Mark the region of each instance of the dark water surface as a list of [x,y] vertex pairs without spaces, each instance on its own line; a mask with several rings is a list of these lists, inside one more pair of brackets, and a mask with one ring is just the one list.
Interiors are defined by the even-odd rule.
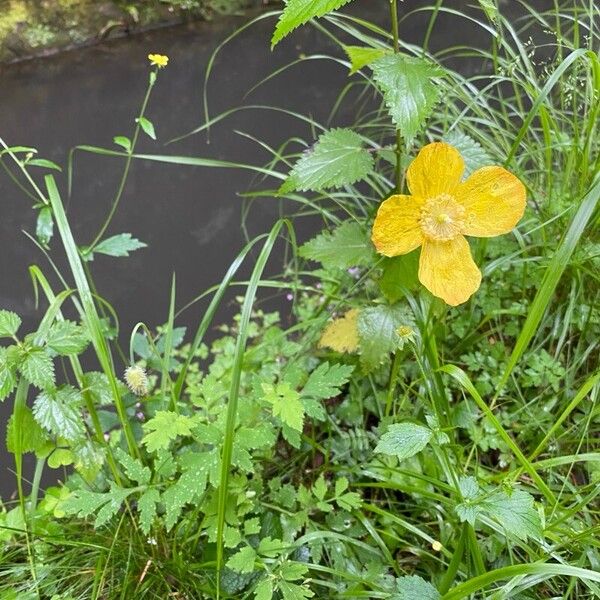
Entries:
[[[149,51],[168,54],[170,65],[160,73],[147,115],[155,124],[160,141],[156,143],[143,135],[139,152],[199,156],[260,165],[270,158],[264,148],[234,132],[242,131],[276,146],[294,134],[310,139],[309,126],[284,115],[265,111],[239,113],[212,127],[210,145],[203,133],[166,147],[163,143],[202,124],[202,83],[208,60],[217,45],[245,21],[237,17],[213,22],[179,26],[16,65],[0,67],[0,136],[10,145],[35,146],[41,155],[65,166],[70,149],[79,143],[111,147],[114,135],[130,135],[147,83]],[[241,192],[248,190],[254,177],[249,171],[189,167],[134,161],[123,199],[107,236],[128,231],[149,245],[125,260],[98,256],[91,266],[100,293],[112,303],[121,320],[122,339],[127,339],[132,326],[141,320],[151,327],[166,321],[172,272],[177,274],[178,307],[219,281],[245,242],[240,226]],[[286,71],[244,100],[244,92],[268,74],[304,54],[334,50],[334,44],[312,27],[303,27],[271,53],[268,45],[275,18],[266,18],[244,32],[218,56],[209,88],[209,101],[213,115],[243,103],[280,106],[324,121],[348,77],[343,65],[330,61],[309,61]],[[30,201],[0,170],[0,307],[13,310],[23,317],[23,333],[35,330],[46,306],[37,309],[27,267],[35,263],[50,275],[48,262],[22,231],[35,231],[35,217]],[[123,166],[122,160],[80,153],[76,155],[73,194],[67,208],[77,244],[89,244],[109,209]],[[436,27],[435,46],[445,46],[459,34],[462,42],[487,44],[487,34],[475,27],[467,34],[464,22],[447,17]],[[269,230],[279,214],[277,201],[267,197],[255,203],[248,222],[250,237]],[[353,9],[362,16],[386,22],[388,1],[359,0]],[[12,459],[4,453],[4,443],[0,455],[0,495],[6,496],[13,491]],[[422,40],[427,14],[412,19],[403,36],[416,44]],[[179,324],[195,327],[205,305],[200,305],[184,314]],[[0,408],[0,440],[4,440],[4,429],[13,401],[7,400]],[[51,254],[62,269],[65,265],[59,238],[54,237]],[[299,225],[299,237],[306,238],[316,226],[308,222]],[[352,123],[351,111],[337,118],[339,126]],[[223,308],[215,324],[229,317],[232,309]],[[59,186],[66,197],[66,177],[58,174]]]

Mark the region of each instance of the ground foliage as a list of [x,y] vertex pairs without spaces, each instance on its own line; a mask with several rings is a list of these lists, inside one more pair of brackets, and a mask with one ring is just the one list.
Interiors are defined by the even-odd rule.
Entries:
[[[6,442],[14,456],[19,501],[6,501],[0,515],[0,598],[241,598],[299,600],[310,598],[387,598],[393,600],[484,598],[599,598],[597,505],[598,485],[598,271],[597,206],[600,195],[598,137],[600,77],[593,3],[570,1],[543,13],[526,6],[518,33],[493,2],[481,0],[473,18],[491,34],[491,50],[479,52],[490,72],[468,80],[426,49],[444,3],[432,5],[430,26],[422,48],[403,46],[395,25],[396,2],[392,2],[392,34],[335,11],[347,2],[290,0],[277,19],[273,45],[310,20],[336,40],[355,85],[355,123],[330,129],[311,121],[311,139],[283,145],[260,173],[276,180],[262,195],[300,202],[300,209],[244,248],[221,284],[210,291],[211,301],[195,333],[176,326],[175,286],[166,323],[153,332],[141,323],[131,332],[128,349],[118,347],[115,317],[92,285],[94,252],[122,259],[145,245],[130,233],[107,234],[114,210],[89,246],[75,244],[54,175],[38,176],[58,167],[36,157],[33,149],[3,144],[2,157],[10,171],[37,193],[37,237],[41,250],[63,246],[76,289],[54,290],[39,267],[30,267],[33,282],[47,308],[37,331],[27,333],[15,313],[0,310],[0,395],[14,405]],[[478,241],[472,248],[484,275],[482,286],[469,302],[451,309],[419,285],[415,252],[394,258],[377,256],[370,241],[371,221],[382,199],[404,188],[404,170],[420,146],[441,138],[462,152],[468,174],[487,164],[504,164],[524,181],[530,198],[526,215],[512,234]],[[160,73],[155,69],[132,137],[116,136],[116,149],[80,147],[79,151],[125,158],[124,182],[133,159],[207,166],[210,160],[159,155],[135,157],[137,138],[154,130],[143,113]],[[204,335],[241,263],[255,255],[254,269],[239,303],[239,315],[209,343]],[[259,308],[254,301],[261,286],[286,293],[293,318]],[[281,236],[291,251],[281,276],[263,281],[263,270]],[[324,231],[298,245],[293,234],[294,219],[322,217]],[[42,470],[70,467],[64,484],[40,491]],[[86,351],[97,357],[97,371],[85,372],[79,357]],[[547,36],[542,57],[528,39],[532,30]],[[24,453],[34,453],[37,467],[31,476],[22,470]],[[80,317],[68,321],[62,314],[68,305]]]

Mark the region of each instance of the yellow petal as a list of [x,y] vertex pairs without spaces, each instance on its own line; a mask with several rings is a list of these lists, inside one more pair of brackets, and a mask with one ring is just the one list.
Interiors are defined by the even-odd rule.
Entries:
[[453,194],[460,183],[464,172],[464,162],[459,152],[454,147],[442,142],[434,142],[422,148],[407,170],[407,178],[408,186],[412,194],[427,199],[437,197],[442,194]]
[[448,241],[439,241],[427,239],[424,243],[421,252],[419,268],[419,280],[432,294],[442,299],[451,306],[455,306],[465,302],[476,292],[480,285],[481,279],[481,274],[477,266],[473,261],[468,243],[464,237],[460,236]]
[[359,341],[357,324],[359,313],[359,309],[351,309],[341,317],[334,320],[328,324],[324,331],[318,344],[319,348],[328,348],[341,353],[350,353],[354,352],[358,349]]
[[413,196],[401,195],[392,195],[380,205],[372,230],[372,240],[378,252],[386,256],[391,257],[408,253],[420,246],[423,241],[423,235],[419,223],[420,212],[424,200]]
[[455,196],[457,201],[465,207],[467,212],[467,223],[463,230],[464,235],[482,237],[492,237],[510,232],[516,225],[523,215],[526,205],[526,188],[517,177],[501,167],[495,166],[481,168],[476,171],[462,184],[458,188]]

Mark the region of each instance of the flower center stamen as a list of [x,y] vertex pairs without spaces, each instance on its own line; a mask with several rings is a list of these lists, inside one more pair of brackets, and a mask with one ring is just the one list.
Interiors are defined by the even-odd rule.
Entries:
[[441,241],[448,241],[460,235],[464,229],[466,218],[465,209],[450,194],[440,194],[442,195],[427,200],[423,206],[419,221],[421,229],[425,236],[431,239]]

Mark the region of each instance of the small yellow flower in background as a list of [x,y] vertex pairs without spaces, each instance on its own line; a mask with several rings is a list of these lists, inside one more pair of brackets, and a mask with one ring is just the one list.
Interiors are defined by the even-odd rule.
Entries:
[[435,540],[434,540],[431,545],[433,550],[436,552],[440,552],[443,548],[443,546],[439,541]]
[[159,54],[148,54],[148,58],[152,65],[156,66],[159,68],[163,68],[167,66],[169,61],[168,56]]
[[433,294],[453,306],[466,302],[480,287],[481,274],[471,255],[469,245],[464,236],[493,237],[510,232],[522,217],[526,206],[526,190],[520,180],[502,167],[490,166],[479,169],[462,182],[465,165],[460,153],[453,147],[440,141],[424,146],[407,170],[407,182],[411,195],[394,195],[383,202],[379,208],[372,230],[372,241],[380,254],[390,257],[406,254],[421,246],[419,269],[419,281]]
[[342,316],[334,320],[327,325],[318,344],[319,348],[329,348],[337,352],[344,353],[352,353],[356,351],[359,345],[358,326],[359,309],[351,309]]
[[147,375],[144,369],[138,366],[130,366],[125,370],[124,377],[126,383],[132,393],[139,396],[142,396],[148,393],[149,384]]

